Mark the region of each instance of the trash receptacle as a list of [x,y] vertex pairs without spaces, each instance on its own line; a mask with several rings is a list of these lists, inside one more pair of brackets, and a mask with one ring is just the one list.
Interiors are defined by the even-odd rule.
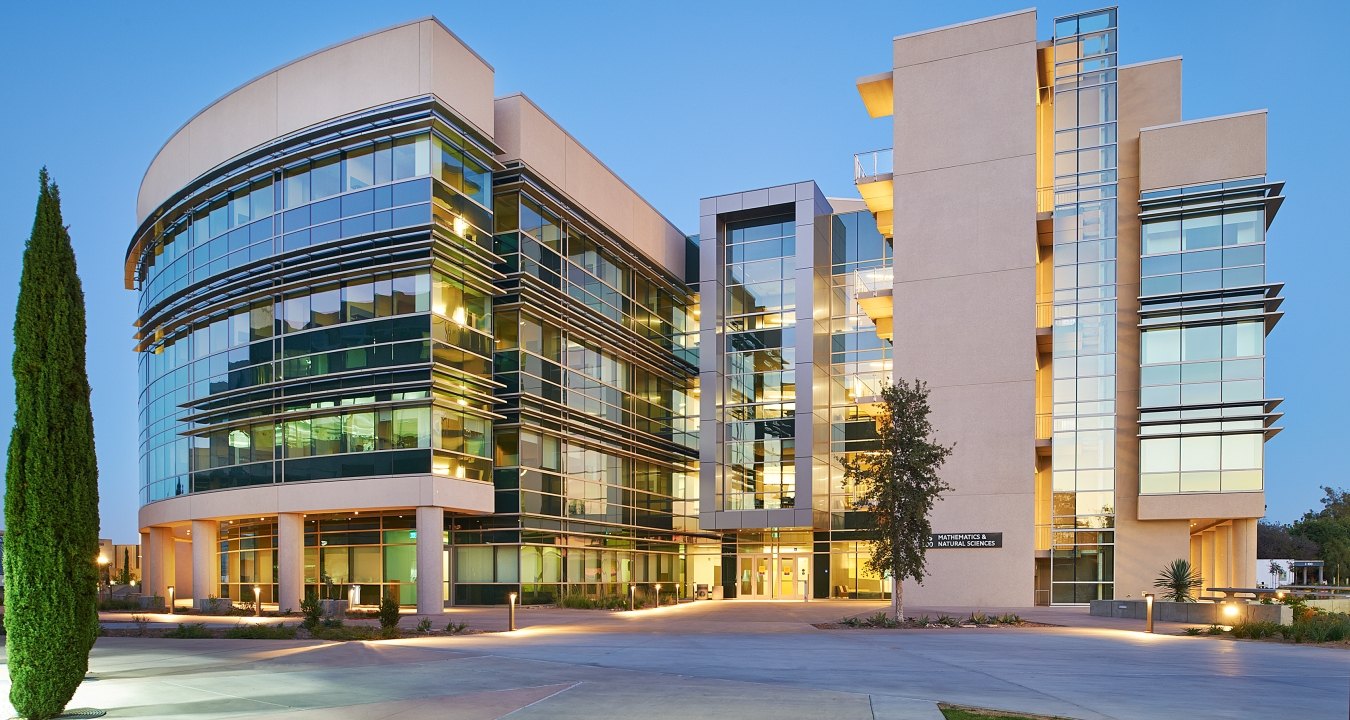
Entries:
[[697,584],[695,587],[695,600],[707,600],[710,596],[709,585],[705,584]]

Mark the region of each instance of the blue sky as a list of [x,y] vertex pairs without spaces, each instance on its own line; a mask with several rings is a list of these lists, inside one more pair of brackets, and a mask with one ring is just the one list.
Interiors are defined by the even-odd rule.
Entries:
[[[0,136],[8,140],[0,179],[0,318],[10,327],[24,242],[31,227],[38,168],[46,164],[60,184],[89,306],[89,358],[100,469],[104,536],[123,542],[135,539],[137,453],[135,359],[130,347],[135,294],[122,288],[121,260],[134,226],[134,199],[144,170],[164,140],[192,114],[229,90],[272,67],[345,38],[434,13],[496,67],[497,94],[523,90],[679,226],[695,231],[698,197],[812,178],[830,195],[852,195],[852,153],[891,145],[889,120],[869,120],[852,85],[853,78],[888,69],[892,36],[1024,8],[1024,2],[987,2],[709,3],[250,2],[229,3],[87,3],[77,11],[62,3],[4,3],[0,23],[9,30],[0,46]],[[1346,333],[1318,330],[1338,326],[1350,249],[1344,227],[1314,220],[1345,201],[1335,168],[1347,165],[1344,29],[1350,22],[1347,4],[1336,2],[1123,2],[1119,39],[1122,64],[1182,54],[1186,119],[1268,107],[1270,176],[1286,180],[1289,198],[1270,232],[1269,277],[1287,282],[1284,318],[1269,345],[1268,394],[1285,397],[1286,431],[1266,447],[1269,516],[1290,521],[1317,502],[1318,484],[1349,485],[1338,458],[1348,438],[1338,411],[1350,405],[1345,379]],[[1052,16],[1098,7],[1092,2],[1040,4],[1041,37],[1049,37]],[[0,437],[7,437],[13,413],[12,379],[0,375]],[[13,352],[9,332],[0,337],[0,354]]]

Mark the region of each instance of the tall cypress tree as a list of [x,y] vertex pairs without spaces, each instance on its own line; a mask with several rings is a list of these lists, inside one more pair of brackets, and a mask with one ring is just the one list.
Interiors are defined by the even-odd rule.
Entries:
[[28,720],[41,720],[61,714],[88,670],[88,654],[98,634],[97,604],[99,532],[96,462],[85,349],[86,325],[84,299],[70,237],[62,221],[59,192],[44,168],[40,174],[40,190],[32,232],[25,249],[14,329],[13,370],[17,410],[9,447],[5,498],[6,542],[4,564],[7,585],[5,613],[12,706]]

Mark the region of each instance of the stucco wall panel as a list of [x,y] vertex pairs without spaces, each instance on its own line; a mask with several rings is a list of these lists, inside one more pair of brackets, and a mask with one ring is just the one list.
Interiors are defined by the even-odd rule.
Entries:
[[1261,175],[1266,174],[1266,112],[1262,110],[1243,114],[1197,120],[1166,126],[1144,128],[1140,134],[1140,187],[1142,191]]

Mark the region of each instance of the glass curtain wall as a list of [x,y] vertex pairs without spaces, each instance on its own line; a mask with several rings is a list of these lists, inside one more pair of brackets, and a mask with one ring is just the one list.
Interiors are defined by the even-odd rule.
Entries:
[[1141,389],[1140,494],[1259,491],[1263,489],[1263,447],[1267,419],[1264,382],[1264,351],[1270,288],[1265,281],[1265,202],[1271,188],[1262,177],[1223,183],[1144,193],[1141,198],[1142,218],[1141,275]]
[[831,218],[830,371],[830,441],[829,488],[831,525],[829,531],[816,533],[815,597],[866,599],[889,598],[889,583],[866,568],[871,545],[863,538],[864,517],[857,512],[855,489],[844,482],[843,459],[856,453],[875,449],[877,437],[874,415],[880,408],[874,401],[891,381],[892,342],[880,338],[877,329],[858,304],[858,293],[893,285],[892,245],[878,232],[875,219],[868,211],[838,214]]
[[1115,480],[1116,200],[1117,161],[1116,12],[1113,8],[1056,19],[1054,45],[1054,269],[1051,601],[1055,603],[1081,603],[1113,597]]
[[696,341],[697,309],[677,278],[667,278],[624,246],[546,200],[518,174],[509,171],[497,180],[496,246],[505,276],[494,309],[497,327],[493,362],[503,420],[494,427],[496,514],[488,518],[455,518],[455,594],[459,603],[504,603],[508,592],[520,591],[523,603],[547,603],[571,592],[591,596],[626,596],[628,583],[686,585],[686,558],[676,534],[695,529],[695,507],[686,498],[697,482],[691,464],[697,445],[694,367],[681,361]]
[[796,498],[794,417],[796,400],[795,362],[795,278],[796,230],[792,214],[730,223],[725,228],[725,313],[726,353],[723,359],[726,396],[721,408],[726,472],[722,487],[717,488],[717,506],[723,510],[751,510],[795,507]]

